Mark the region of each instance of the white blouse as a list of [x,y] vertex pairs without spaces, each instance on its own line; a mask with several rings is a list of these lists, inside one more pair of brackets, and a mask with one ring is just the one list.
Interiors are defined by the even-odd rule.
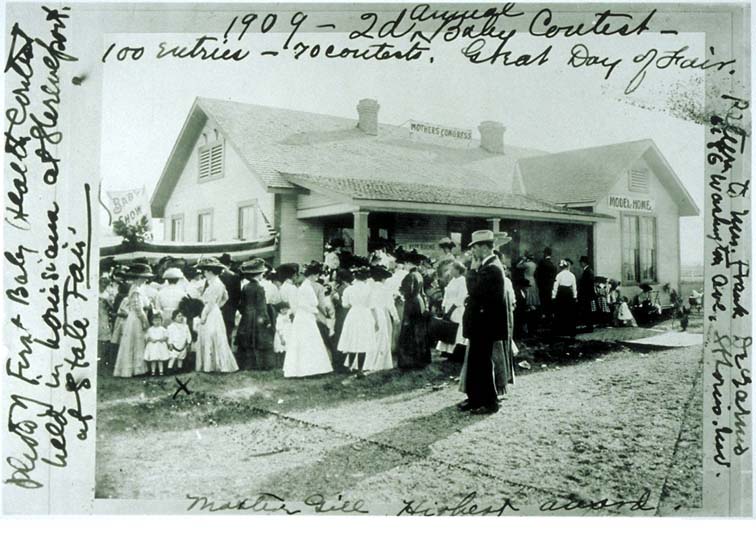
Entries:
[[574,275],[571,271],[567,270],[562,270],[557,274],[552,293],[552,298],[556,298],[557,293],[559,286],[564,286],[572,288],[573,298],[577,299],[577,286],[576,279]]

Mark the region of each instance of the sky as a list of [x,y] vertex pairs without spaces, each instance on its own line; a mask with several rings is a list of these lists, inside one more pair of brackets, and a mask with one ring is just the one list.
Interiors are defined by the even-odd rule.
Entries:
[[[650,138],[654,140],[699,207],[703,208],[704,127],[672,116],[666,109],[674,98],[703,98],[702,80],[694,71],[649,69],[643,85],[628,97],[622,92],[640,67],[631,60],[650,49],[671,50],[688,44],[691,54],[703,54],[703,36],[690,34],[672,36],[646,35],[619,39],[582,37],[579,41],[598,57],[623,58],[608,81],[604,79],[605,70],[598,66],[575,68],[566,65],[570,50],[578,41],[564,38],[545,40],[518,34],[509,48],[518,53],[539,53],[548,43],[554,46],[546,66],[523,68],[490,64],[472,65],[460,54],[461,43],[433,46],[434,62],[371,62],[348,60],[273,58],[254,55],[239,63],[156,59],[150,52],[162,41],[190,45],[196,35],[110,35],[118,45],[140,43],[148,50],[139,62],[108,61],[104,67],[102,145],[101,160],[103,191],[145,186],[151,195],[195,97],[202,96],[356,118],[356,103],[363,98],[375,98],[380,104],[379,121],[400,126],[410,119],[473,130],[477,137],[477,125],[484,120],[497,120],[506,126],[505,143],[552,152]],[[683,264],[700,263],[703,253],[703,217],[681,219],[681,258]],[[246,34],[243,44],[256,51],[281,44],[282,35]],[[302,39],[347,45],[347,38],[341,34],[301,35]]]

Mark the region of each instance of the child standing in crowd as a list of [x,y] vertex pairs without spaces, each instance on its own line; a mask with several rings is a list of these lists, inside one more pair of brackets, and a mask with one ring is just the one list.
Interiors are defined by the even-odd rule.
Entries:
[[192,335],[186,322],[186,318],[177,308],[172,315],[172,321],[167,328],[168,347],[170,356],[168,368],[171,369],[175,366],[180,369],[183,369],[184,362],[190,345],[192,341]]
[[365,363],[366,353],[374,350],[376,340],[375,336],[378,326],[374,311],[368,307],[370,288],[366,281],[370,275],[369,268],[361,267],[354,272],[354,281],[352,285],[345,289],[342,299],[342,306],[349,308],[338,345],[338,351],[348,354],[347,367],[354,369],[356,364],[357,372],[362,372]]
[[162,316],[156,312],[151,319],[151,326],[147,330],[145,337],[145,345],[144,358],[145,362],[149,363],[150,375],[155,376],[157,371],[159,375],[163,376],[164,366],[164,362],[170,359],[170,356],[167,344],[168,338],[168,334],[166,329],[162,324]]
[[290,334],[292,324],[291,315],[291,311],[288,304],[282,301],[279,305],[275,326],[274,347],[274,351],[276,355],[276,366],[281,367],[286,351],[286,341]]

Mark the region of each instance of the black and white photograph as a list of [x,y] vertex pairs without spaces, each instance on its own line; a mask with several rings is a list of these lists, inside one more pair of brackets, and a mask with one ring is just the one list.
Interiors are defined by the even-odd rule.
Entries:
[[[150,512],[434,516],[752,516],[750,252],[750,8],[745,4],[517,4],[134,4],[8,5],[6,14],[5,307],[7,431],[3,431],[5,513],[19,513],[8,502],[31,501],[37,494],[99,514]],[[64,488],[77,478],[82,493]]]

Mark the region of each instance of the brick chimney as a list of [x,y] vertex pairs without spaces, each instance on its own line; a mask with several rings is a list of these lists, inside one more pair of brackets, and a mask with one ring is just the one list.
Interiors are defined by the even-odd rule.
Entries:
[[506,129],[500,122],[492,121],[483,121],[478,127],[481,139],[480,142],[480,147],[485,150],[494,153],[504,153],[504,133]]
[[359,118],[357,127],[367,134],[372,135],[378,135],[378,112],[380,107],[377,101],[373,99],[361,99],[358,104],[357,107]]

